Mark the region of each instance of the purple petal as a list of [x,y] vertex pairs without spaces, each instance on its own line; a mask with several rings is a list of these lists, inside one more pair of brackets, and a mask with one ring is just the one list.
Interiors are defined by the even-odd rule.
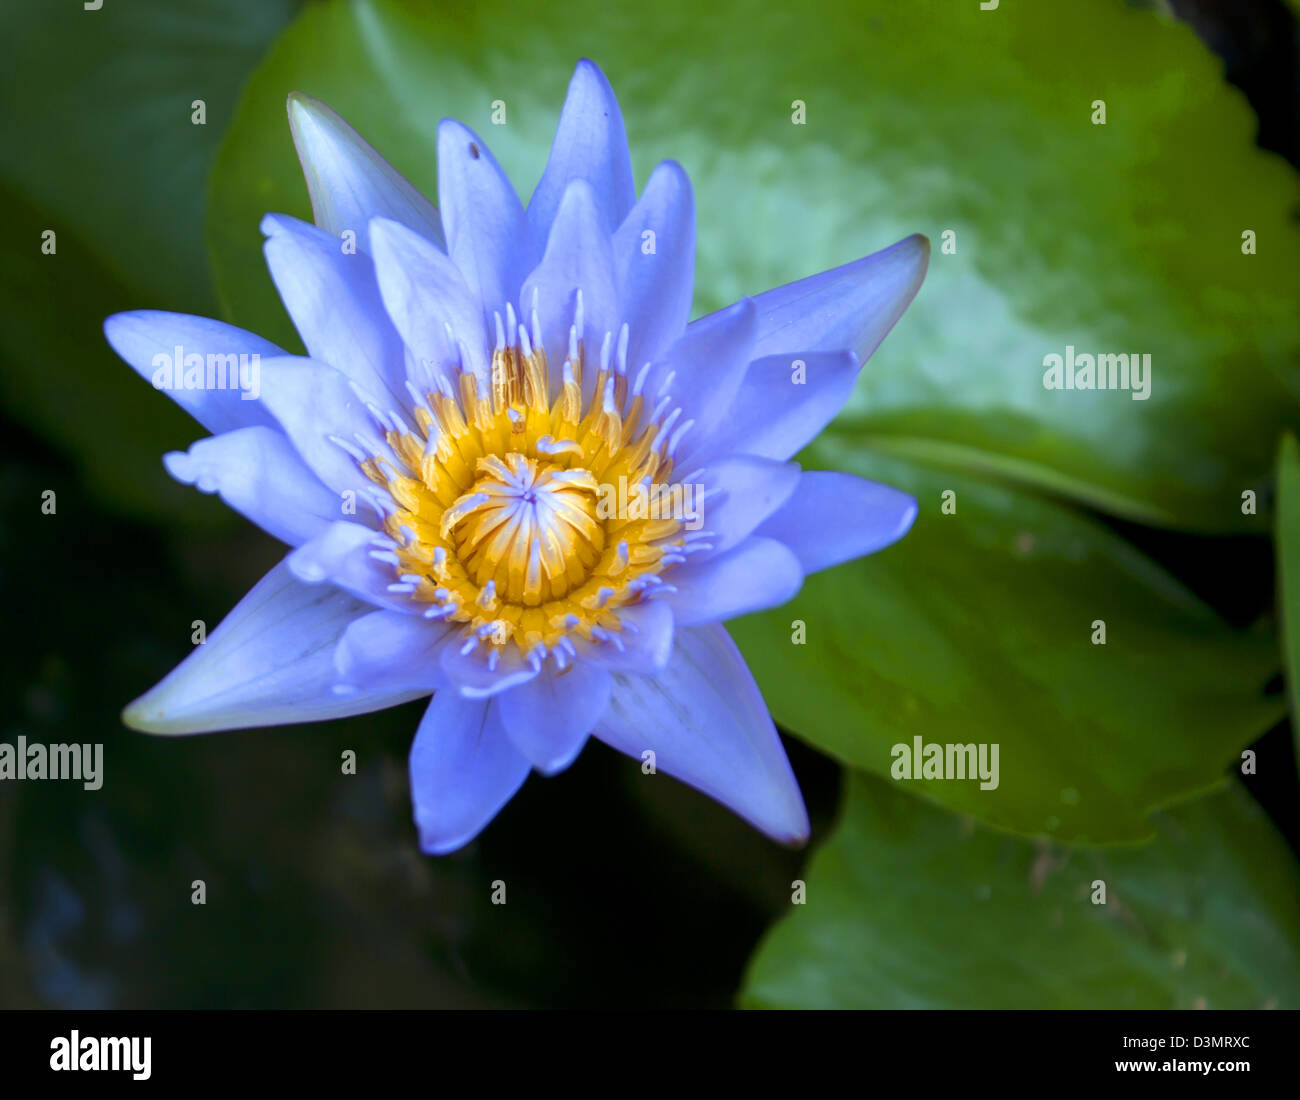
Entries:
[[799,789],[773,722],[743,658],[722,626],[714,626],[678,630],[672,658],[664,671],[652,677],[616,675],[614,693],[608,709],[593,731],[596,738],[637,759],[652,750],[656,768],[711,796],[774,839],[784,843],[803,843],[811,829]]
[[760,312],[754,357],[824,350],[853,350],[864,363],[901,316],[921,285],[929,260],[929,241],[922,235],[913,235],[890,247],[859,260],[761,294],[754,298]]
[[578,660],[558,674],[550,664],[535,678],[500,695],[498,705],[508,734],[513,744],[543,774],[554,774],[569,766],[581,750],[592,727],[604,712],[609,702],[612,680],[608,671]]
[[459,345],[464,344],[467,361],[462,366],[485,380],[489,379],[490,353],[480,303],[465,284],[459,270],[447,255],[409,229],[389,220],[377,219],[371,225],[371,240],[379,287],[387,313],[421,370],[413,379],[433,389],[439,376],[455,379],[462,356]]
[[663,359],[655,363],[647,375],[645,390],[648,403],[652,405],[671,376],[670,393],[683,409],[681,422],[694,421],[692,433],[686,436],[688,446],[695,432],[706,438],[736,397],[752,353],[757,314],[754,302],[742,299],[725,309],[692,323]]
[[295,547],[312,538],[341,516],[341,497],[327,488],[305,464],[284,434],[276,428],[256,426],[240,429],[198,441],[186,452],[173,452],[164,456],[165,467],[179,481],[196,486],[203,493],[219,493],[225,503],[277,538]]
[[[574,180],[567,189],[555,217],[541,264],[526,278],[520,296],[521,316],[529,318],[536,300],[540,331],[553,374],[559,379],[561,365],[567,357],[569,332],[573,322],[577,291],[583,292],[584,331],[580,335],[588,348],[598,349],[606,333],[616,333],[621,324],[610,236],[600,225],[600,216],[591,187],[585,180]],[[588,393],[594,384],[595,370],[589,370],[584,378]]]
[[[229,376],[230,359],[213,357],[235,357],[246,356],[250,375],[254,361],[287,354],[268,341],[227,324],[201,317],[162,311],[136,311],[111,315],[104,323],[105,337],[114,350],[145,379],[164,391],[202,425],[215,434],[253,425],[274,425],[274,419],[256,397],[255,387],[207,386],[209,361],[221,369],[211,375],[216,383]],[[194,354],[203,357],[203,388],[184,388],[183,381],[192,375],[184,366],[184,360]]]
[[653,171],[641,196],[612,238],[624,318],[629,324],[628,366],[633,370],[664,355],[673,342],[681,336],[689,319],[693,288],[695,248],[695,210],[690,180],[679,164],[666,160]]
[[703,492],[698,521],[702,529],[711,532],[707,540],[711,547],[708,556],[714,556],[729,550],[741,543],[762,523],[785,503],[799,482],[800,469],[795,463],[779,462],[754,456],[739,455],[723,458],[709,464],[698,476],[696,493]]
[[797,488],[786,504],[759,528],[758,534],[779,540],[795,553],[805,573],[811,573],[882,549],[903,536],[911,526],[917,513],[916,501],[904,492],[845,473],[812,471],[802,473]]
[[370,146],[348,123],[323,103],[299,92],[289,94],[287,106],[292,136],[305,176],[316,224],[335,237],[349,229],[356,233],[359,248],[364,252],[370,251],[368,226],[371,218],[381,216],[399,222],[438,246],[443,246],[442,226],[437,208]]
[[688,463],[695,454],[742,453],[786,460],[812,441],[843,407],[851,393],[861,367],[856,355],[849,350],[769,356],[752,361],[746,371],[738,394],[709,437],[696,436],[682,461]]
[[374,690],[381,688],[393,690],[411,690],[426,693],[446,687],[446,679],[438,665],[438,653],[448,631],[446,626],[426,620],[420,616],[391,610],[378,610],[354,620],[343,633],[334,655],[339,687]]
[[696,564],[692,560],[674,570],[669,578],[678,591],[660,598],[672,608],[678,627],[717,622],[784,603],[793,597],[802,584],[803,572],[794,553],[783,544],[770,538],[751,537],[731,551]]
[[528,216],[536,241],[546,241],[568,185],[575,179],[585,180],[593,187],[603,232],[609,236],[625,217],[636,196],[626,135],[618,102],[606,77],[592,61],[580,60],[571,80],[546,168],[529,203]]
[[[365,403],[342,374],[330,366],[297,356],[262,361],[262,401],[271,411],[303,460],[326,486],[338,493],[353,491],[358,502],[367,499],[377,488],[362,472],[353,456],[333,440],[341,439],[351,447],[374,455],[381,442],[379,432]],[[358,435],[370,442],[364,448],[358,442]]]
[[416,698],[421,692],[378,687],[341,698],[331,690],[335,680],[334,649],[346,626],[369,609],[337,588],[302,584],[283,561],[269,572],[175,670],[123,711],[123,721],[132,728],[156,734],[191,734],[220,730],[319,721],[383,709]]
[[670,608],[657,599],[618,609],[622,628],[618,634],[618,644],[611,642],[596,643],[577,639],[575,643],[580,659],[611,671],[631,671],[643,673],[663,668],[670,657],[675,619]]
[[491,324],[495,312],[504,313],[506,303],[516,301],[524,276],[536,266],[538,256],[524,211],[510,183],[483,141],[469,129],[450,119],[439,124],[438,145],[439,192],[449,252],[470,290],[483,305],[485,324]]
[[411,749],[409,766],[412,798],[422,851],[434,855],[452,852],[472,840],[491,820],[520,787],[530,771],[529,762],[510,744],[495,703],[465,699],[451,691],[438,691],[424,716]]
[[378,607],[413,613],[416,605],[407,593],[390,593],[387,587],[398,582],[395,568],[389,563],[375,559],[371,553],[381,549],[382,536],[358,523],[339,521],[332,524],[319,535],[292,552],[286,560],[294,575],[305,584],[318,584],[327,581],[344,589],[358,598]]
[[296,218],[270,214],[263,219],[261,229],[268,235],[263,247],[271,276],[311,358],[330,365],[357,384],[369,397],[400,408],[410,402],[405,390],[405,358],[402,342],[383,307],[371,258],[364,253],[343,253],[339,239]]

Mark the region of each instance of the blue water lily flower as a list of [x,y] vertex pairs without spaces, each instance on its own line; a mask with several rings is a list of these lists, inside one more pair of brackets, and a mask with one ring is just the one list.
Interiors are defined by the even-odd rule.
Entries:
[[721,621],[789,601],[807,574],[884,547],[909,529],[916,506],[907,494],[839,472],[803,472],[789,459],[815,436],[847,399],[859,370],[914,297],[927,267],[928,241],[917,235],[848,265],[748,298],[689,324],[696,228],[691,183],[678,163],[660,163],[637,198],[619,106],[601,70],[584,60],[573,75],[547,166],[526,208],[480,137],[453,120],[438,128],[438,210],[326,106],[295,93],[288,112],[317,224],[269,214],[262,224],[268,268],[308,353],[297,357],[252,334],[210,319],[147,310],[109,317],[106,337],[123,359],[170,395],[213,434],[164,460],[171,475],[223,500],[293,549],[174,671],[123,712],[127,724],[152,733],[184,734],[351,716],[433,694],[410,751],[410,780],[422,848],[447,853],[475,837],[534,770],[550,775],[570,765],[590,735],[695,787],[782,843],[805,841],[810,827],[800,792],[761,693]]

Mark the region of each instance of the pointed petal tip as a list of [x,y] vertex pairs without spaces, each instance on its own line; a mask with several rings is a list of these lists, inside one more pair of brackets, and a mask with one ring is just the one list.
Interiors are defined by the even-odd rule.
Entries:
[[584,56],[577,63],[575,67],[575,76],[579,73],[590,74],[598,77],[608,83],[608,81],[600,66],[593,60]]
[[120,719],[123,725],[138,732],[153,732],[153,723],[150,719],[148,706],[146,704],[147,694],[138,698],[123,708],[120,714]]
[[591,59],[584,58],[577,61],[569,86],[570,94],[579,89],[585,84],[593,85],[602,98],[608,98],[617,106],[617,97],[611,83],[601,67]]
[[418,844],[421,851],[425,855],[439,857],[451,855],[473,842],[482,830],[482,827],[450,837],[442,836],[417,819],[417,827],[419,835]]
[[570,92],[581,87],[585,83],[594,84],[602,93],[606,94],[612,99],[616,99],[611,83],[599,64],[592,59],[584,57],[578,60],[574,68],[569,85]]
[[135,321],[136,314],[131,311],[123,311],[106,316],[102,324],[102,331],[106,342],[119,357],[129,362],[127,347],[130,337],[130,329]]
[[783,846],[792,849],[797,849],[805,847],[810,839],[811,831],[811,826],[805,814],[803,822],[787,830],[766,833],[770,839]]
[[652,178],[657,173],[661,172],[678,180],[688,189],[690,188],[690,176],[680,162],[671,158],[660,161],[652,172]]
[[930,242],[919,232],[859,259],[760,294],[757,299],[762,316],[755,357],[801,351],[853,350],[864,364],[902,316],[919,291],[929,266]]
[[752,817],[747,818],[751,824],[773,842],[790,849],[799,849],[807,844],[811,835],[811,824],[799,785],[791,769],[789,776],[789,785],[782,809],[767,813],[765,820],[759,821]]
[[131,702],[121,711],[120,716],[123,725],[134,731],[153,735],[177,735],[196,731],[186,729],[183,722],[178,722],[175,717],[169,714],[163,701],[158,698],[157,686]]
[[286,111],[292,124],[296,118],[303,118],[309,116],[316,107],[325,107],[320,101],[299,91],[295,90],[289,93],[286,98]]
[[623,118],[616,94],[600,67],[588,59],[579,60],[571,76],[546,167],[528,204],[528,215],[533,234],[540,241],[547,238],[566,183],[577,176],[590,180],[598,196],[605,231],[614,233],[635,203],[636,193]]
[[391,257],[394,246],[400,244],[403,234],[414,233],[401,223],[383,215],[376,215],[369,219],[366,226],[369,240],[377,262],[380,253]]
[[327,142],[331,143],[341,138],[361,141],[354,129],[336,112],[323,102],[302,92],[296,90],[289,93],[286,99],[286,112],[290,127],[292,140],[304,171],[310,182],[312,166],[322,152],[317,146]]
[[665,159],[657,164],[647,180],[642,197],[643,203],[648,195],[654,195],[657,206],[679,207],[678,217],[687,222],[692,241],[694,237],[695,209],[693,187],[689,174],[680,162],[672,159]]
[[742,813],[757,829],[774,842],[789,849],[803,848],[811,837],[811,824],[798,781],[786,757],[788,784],[784,793],[783,806],[768,811],[761,820]]
[[[297,90],[287,96],[286,107],[293,142],[306,183],[316,224],[331,234],[358,228],[373,213],[386,213],[442,246],[443,234],[437,208],[408,180],[399,173],[345,118],[321,101]],[[365,251],[366,239],[360,240],[361,250]]]
[[126,310],[107,315],[102,324],[102,330],[107,341],[120,356],[126,357],[120,345],[139,333],[139,327],[171,318],[183,318],[183,315],[157,310]]
[[915,285],[919,286],[920,282],[928,268],[930,253],[930,242],[928,237],[920,233],[914,233],[879,251],[870,258],[882,261],[887,261],[905,271],[911,270],[915,277]]
[[916,500],[908,494],[900,494],[908,498],[908,502],[900,516],[898,525],[896,529],[895,540],[900,539],[910,531],[918,514],[919,508]]
[[123,725],[134,731],[156,736],[175,736],[214,732],[237,727],[207,720],[188,707],[184,694],[173,679],[176,672],[175,668],[166,677],[121,710],[120,717]]
[[295,90],[289,93],[286,99],[286,110],[294,143],[301,160],[310,159],[312,131],[336,130],[338,136],[345,136],[359,142],[364,143],[358,132],[342,116],[323,101],[300,91]]
[[440,199],[443,203],[445,217],[448,198],[441,193],[447,184],[447,180],[468,170],[477,172],[483,170],[498,175],[513,195],[513,186],[501,169],[487,142],[474,130],[456,119],[444,118],[438,124],[436,142]]
[[442,251],[438,244],[403,222],[386,215],[377,215],[370,218],[366,224],[366,230],[376,264],[380,264],[380,257],[390,265],[402,265],[404,257],[414,250],[420,255],[422,250]]
[[461,140],[468,140],[482,145],[481,140],[476,132],[457,119],[446,117],[439,120],[437,128],[437,141],[440,161],[442,156],[443,143]]
[[901,540],[911,529],[919,513],[917,500],[909,494],[890,486],[877,483],[866,483],[879,501],[893,513],[893,523],[881,525],[876,531],[870,547],[862,549],[855,557],[878,552]]
[[338,114],[322,100],[300,90],[295,90],[288,93],[286,100],[286,107],[292,113],[300,113],[306,115],[321,114],[335,118],[341,118]]
[[904,264],[914,266],[913,275],[907,297],[908,302],[915,296],[928,270],[931,247],[929,238],[922,233],[914,233],[884,251],[884,255],[898,254],[897,258]]
[[259,230],[268,240],[276,235],[290,231],[292,227],[291,222],[298,220],[283,214],[269,212],[264,214],[259,223]]

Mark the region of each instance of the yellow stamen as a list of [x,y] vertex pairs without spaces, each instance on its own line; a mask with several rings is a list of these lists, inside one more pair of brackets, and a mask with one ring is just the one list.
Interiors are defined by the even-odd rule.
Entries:
[[552,403],[545,352],[508,345],[494,351],[486,396],[472,374],[462,374],[453,392],[427,394],[428,407],[415,410],[415,433],[388,432],[387,441],[399,464],[373,457],[361,465],[368,478],[387,488],[398,509],[384,521],[386,532],[398,543],[396,574],[421,577],[411,598],[437,607],[437,617],[462,626],[488,648],[516,645],[526,657],[571,635],[591,641],[594,628],[617,633],[621,628],[617,611],[644,598],[636,579],[657,573],[663,556],[682,545],[681,525],[674,519],[630,519],[607,506],[619,482],[663,484],[672,465],[656,444],[659,424],[643,421],[645,404],[638,395],[624,417],[628,381],[621,373],[600,370],[590,407],[582,412],[582,344],[578,342],[576,361],[567,359],[563,385]]

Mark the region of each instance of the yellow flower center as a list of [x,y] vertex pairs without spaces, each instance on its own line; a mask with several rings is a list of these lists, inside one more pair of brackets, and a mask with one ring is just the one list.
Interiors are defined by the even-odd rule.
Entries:
[[494,455],[477,460],[483,475],[441,516],[440,531],[450,536],[467,573],[480,588],[492,581],[504,601],[532,607],[561,598],[587,580],[605,545],[604,528],[596,519],[595,501],[600,487],[589,471],[536,461],[519,452],[508,452],[503,458]]
[[617,609],[640,602],[659,581],[659,570],[678,560],[683,541],[680,521],[606,506],[618,485],[665,485],[671,471],[672,415],[660,424],[635,386],[630,396],[627,374],[609,364],[607,340],[589,408],[582,409],[583,347],[573,337],[556,396],[552,399],[546,355],[520,326],[518,344],[509,347],[500,338],[492,359],[490,392],[472,373],[460,373],[458,394],[450,384],[416,407],[417,432],[389,430],[385,437],[396,461],[384,455],[364,460],[362,470],[390,493],[398,508],[384,520],[385,531],[397,544],[397,589],[428,605],[427,616],[465,626],[464,635],[491,647],[517,645],[525,658],[546,653],[572,635],[591,641],[614,641],[622,628]]

